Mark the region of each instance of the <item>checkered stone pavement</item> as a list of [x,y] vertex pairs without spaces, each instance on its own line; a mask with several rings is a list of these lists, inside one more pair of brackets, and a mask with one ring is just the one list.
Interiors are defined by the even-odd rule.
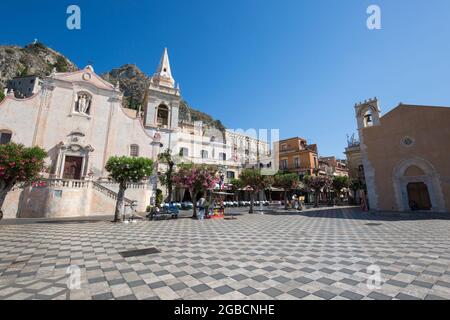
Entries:
[[[450,299],[450,219],[406,219],[376,216],[349,209],[339,209],[293,215],[239,215],[236,220],[197,221],[190,219],[144,222],[133,224],[114,224],[104,221],[93,223],[40,223],[0,226],[0,299],[240,299]],[[369,274],[367,268],[373,265],[379,266],[383,282],[379,288],[367,288]],[[67,268],[76,265],[80,272],[81,287],[68,290]],[[119,252],[156,247],[161,253],[123,258]]]

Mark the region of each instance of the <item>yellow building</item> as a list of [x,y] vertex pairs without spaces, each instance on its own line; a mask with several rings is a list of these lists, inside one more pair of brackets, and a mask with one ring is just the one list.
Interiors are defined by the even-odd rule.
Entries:
[[317,145],[308,145],[306,140],[298,137],[279,141],[276,147],[279,152],[279,169],[282,171],[286,171],[296,173],[300,175],[314,175],[314,170],[319,168],[318,159]]

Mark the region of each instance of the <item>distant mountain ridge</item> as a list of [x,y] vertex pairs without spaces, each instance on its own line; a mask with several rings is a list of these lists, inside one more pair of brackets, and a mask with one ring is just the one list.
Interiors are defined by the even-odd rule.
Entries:
[[[54,50],[39,42],[36,42],[23,47],[12,45],[4,45],[0,46],[0,92],[2,92],[7,85],[8,81],[17,76],[36,75],[42,78],[51,74],[53,68],[58,72],[72,72],[80,69],[77,66],[62,54]],[[119,81],[121,90],[124,94],[123,107],[137,110],[141,107],[144,99],[145,92],[149,86],[150,82],[150,77],[144,73],[136,66],[132,64],[126,64],[101,75],[102,78],[114,85]],[[222,131],[226,129],[220,121],[203,112],[191,108],[186,101],[182,101],[180,107],[180,120],[185,121],[201,121]]]

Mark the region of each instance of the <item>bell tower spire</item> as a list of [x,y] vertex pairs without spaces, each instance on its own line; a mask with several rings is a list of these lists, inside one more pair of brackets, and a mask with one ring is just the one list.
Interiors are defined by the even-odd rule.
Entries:
[[173,88],[175,87],[175,81],[171,73],[171,71],[168,53],[167,48],[164,48],[164,51],[157,69],[156,72],[152,78],[153,83],[163,86]]

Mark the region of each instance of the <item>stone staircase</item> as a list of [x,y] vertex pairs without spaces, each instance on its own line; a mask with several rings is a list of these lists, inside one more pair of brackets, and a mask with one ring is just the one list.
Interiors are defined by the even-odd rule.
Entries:
[[[93,189],[103,194],[109,198],[114,199],[112,200],[117,201],[118,196],[118,192],[117,192],[106,187],[100,183],[93,181],[91,181]],[[132,200],[125,197],[124,196],[124,201],[126,205],[131,205],[136,202],[136,200]]]

